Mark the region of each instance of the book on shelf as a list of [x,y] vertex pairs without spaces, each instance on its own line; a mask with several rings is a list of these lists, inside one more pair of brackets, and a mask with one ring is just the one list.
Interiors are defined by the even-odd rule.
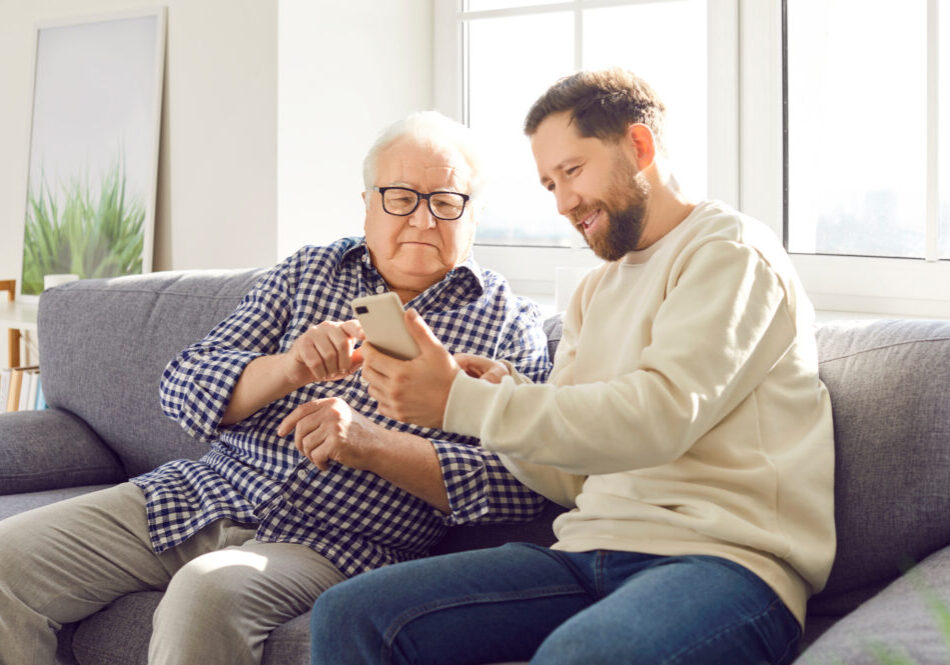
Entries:
[[21,392],[19,410],[21,411],[34,410],[36,399],[39,380],[39,368],[34,368],[25,372]]
[[9,384],[4,408],[8,412],[15,412],[19,410],[33,410],[36,397],[36,393],[32,391],[38,380],[40,368],[36,365],[9,368]]
[[45,395],[43,391],[41,378],[39,374],[37,376],[37,394],[35,403],[34,408],[36,410],[43,410],[47,408],[47,404],[45,399]]
[[5,412],[10,388],[11,376],[12,368],[0,368],[0,412]]

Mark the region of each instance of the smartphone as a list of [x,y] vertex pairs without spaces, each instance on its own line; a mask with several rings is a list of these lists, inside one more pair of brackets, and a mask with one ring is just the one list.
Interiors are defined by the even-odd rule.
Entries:
[[403,305],[395,292],[386,293],[355,298],[351,302],[354,312],[362,327],[368,342],[381,351],[400,360],[407,360],[417,357],[421,351],[405,326]]

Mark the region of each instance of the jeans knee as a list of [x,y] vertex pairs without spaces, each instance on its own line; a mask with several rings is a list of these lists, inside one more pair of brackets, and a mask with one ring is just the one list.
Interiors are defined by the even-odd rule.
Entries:
[[373,609],[379,598],[365,592],[359,584],[353,584],[351,580],[338,584],[323,592],[315,602],[311,616],[311,665],[352,665],[378,662],[382,641],[382,631],[379,627]]

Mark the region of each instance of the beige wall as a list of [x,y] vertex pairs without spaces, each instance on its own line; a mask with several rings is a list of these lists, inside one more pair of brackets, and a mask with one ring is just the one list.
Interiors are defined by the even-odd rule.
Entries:
[[343,236],[362,234],[364,210],[361,200],[363,156],[383,127],[413,111],[432,108],[432,3],[448,0],[352,0],[318,3],[311,0],[281,0],[279,15],[278,162],[278,256],[286,256],[304,244],[325,244]]
[[[163,0],[167,10],[166,62],[153,261],[153,270],[268,265],[276,257],[277,125],[277,2],[260,0]],[[153,0],[3,0],[0,4],[0,240],[0,277],[19,277],[31,113],[31,71],[35,21],[88,15],[157,5]]]
[[[29,143],[33,36],[35,21],[162,5],[167,7],[166,63],[153,270],[260,266],[272,264],[304,244],[328,242],[341,236],[361,233],[363,212],[360,201],[362,157],[381,127],[413,110],[432,108],[432,2],[441,0],[346,0],[319,2],[309,0],[113,0],[0,0],[0,279],[19,276]],[[0,335],[0,354],[6,358],[5,335]]]

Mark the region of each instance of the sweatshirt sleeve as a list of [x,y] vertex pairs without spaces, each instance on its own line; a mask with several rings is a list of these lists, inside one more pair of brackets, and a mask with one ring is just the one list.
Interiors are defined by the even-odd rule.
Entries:
[[523,298],[514,298],[516,312],[506,323],[499,335],[501,341],[495,359],[503,361],[515,372],[533,382],[542,382],[546,380],[551,368],[551,361],[549,357],[547,340],[542,327],[542,317],[540,309],[535,303]]
[[[484,446],[518,461],[552,466],[568,474],[583,475],[611,473],[655,466],[675,460],[749,395],[790,348],[796,335],[784,287],[777,274],[755,249],[741,243],[721,240],[702,245],[669,280],[667,295],[652,320],[650,343],[643,349],[637,366],[608,380],[575,385],[517,385],[509,378],[496,385],[459,374],[453,383],[445,414],[445,429],[480,437]],[[560,384],[571,375],[571,360],[559,350],[553,376]],[[584,325],[597,325],[596,321],[586,320]]]

